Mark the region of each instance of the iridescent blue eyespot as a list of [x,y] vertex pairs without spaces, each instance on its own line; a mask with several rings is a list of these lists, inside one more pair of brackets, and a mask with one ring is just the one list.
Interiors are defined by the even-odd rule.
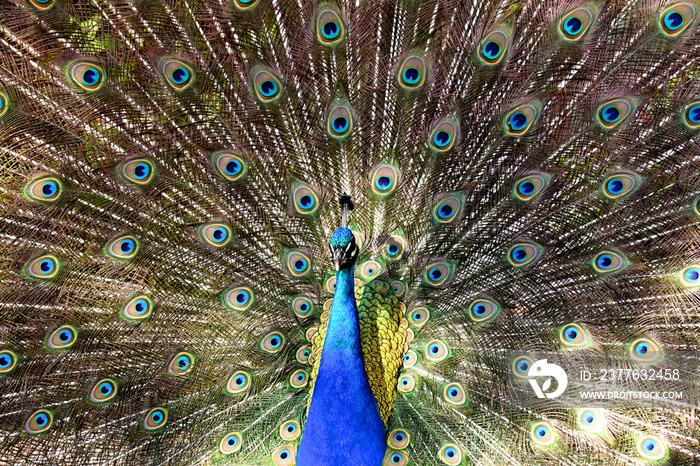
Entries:
[[452,138],[451,136],[448,132],[444,131],[437,131],[433,137],[433,141],[435,145],[439,147],[443,147],[447,146],[450,142]]
[[490,60],[496,60],[500,56],[502,48],[499,44],[494,41],[488,41],[483,45],[482,52],[483,56]]
[[591,425],[595,419],[595,417],[594,413],[590,411],[586,411],[582,416],[582,420],[585,425]]
[[571,16],[565,20],[564,25],[564,29],[569,35],[574,36],[578,34],[583,28],[583,24],[580,19],[574,16]]
[[692,129],[697,129],[700,125],[700,104],[696,102],[687,106],[685,113],[685,121],[688,126]]
[[620,119],[620,111],[613,105],[608,105],[603,108],[601,112],[602,118],[608,123],[613,123]]
[[306,269],[307,265],[307,263],[305,259],[299,259],[295,260],[293,267],[296,272],[300,272]]
[[171,78],[174,83],[180,85],[186,82],[189,78],[190,74],[188,70],[185,67],[181,66],[175,69],[171,74]]
[[338,117],[333,120],[332,123],[333,130],[338,133],[342,133],[342,132],[346,131],[349,125],[348,119],[344,117]]
[[135,179],[140,180],[147,178],[150,172],[150,168],[148,164],[141,162],[137,164],[136,164],[134,169],[134,173],[133,175]]
[[82,78],[82,82],[87,86],[93,86],[99,82],[100,78],[100,71],[93,67],[88,67],[84,72]]
[[[224,170],[226,174],[230,176],[234,176],[238,174],[242,169],[242,165],[236,160],[235,159],[231,159],[225,166]],[[236,439],[233,437],[231,437],[231,439]]]
[[385,191],[390,189],[393,183],[392,179],[390,177],[386,176],[381,176],[377,178],[375,183],[376,187],[379,191]]
[[41,191],[43,197],[47,198],[51,198],[55,195],[58,190],[58,187],[55,181],[46,181],[43,185]]
[[403,81],[410,85],[414,85],[420,81],[421,77],[421,73],[417,68],[408,67],[403,72]]
[[515,112],[515,113],[511,115],[509,119],[508,124],[511,130],[516,131],[520,131],[526,127],[528,123],[528,119],[523,113],[519,112]]
[[444,219],[446,218],[450,218],[453,214],[454,213],[454,209],[448,204],[442,204],[437,210],[438,216]]
[[337,22],[333,21],[329,21],[322,26],[321,30],[324,38],[330,40],[335,39],[340,33],[340,28]]
[[684,20],[682,15],[676,11],[673,10],[669,12],[664,16],[664,24],[668,30],[672,31],[676,31],[684,24]]
[[272,80],[265,80],[259,85],[259,90],[262,95],[266,97],[271,97],[277,93],[278,87],[276,83]]

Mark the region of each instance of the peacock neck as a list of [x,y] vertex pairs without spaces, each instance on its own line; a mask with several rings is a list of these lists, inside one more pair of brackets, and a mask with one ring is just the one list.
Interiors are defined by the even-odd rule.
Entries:
[[297,465],[327,465],[348,464],[374,466],[382,464],[385,450],[385,426],[380,416],[376,400],[371,390],[364,367],[362,355],[358,313],[354,293],[354,271],[351,267],[336,272],[336,288],[311,404],[297,458]]

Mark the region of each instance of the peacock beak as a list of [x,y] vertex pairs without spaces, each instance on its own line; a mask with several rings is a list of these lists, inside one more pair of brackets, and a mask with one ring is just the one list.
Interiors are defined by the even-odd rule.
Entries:
[[333,261],[335,266],[335,270],[338,271],[343,263],[345,258],[345,250],[341,247],[332,250]]

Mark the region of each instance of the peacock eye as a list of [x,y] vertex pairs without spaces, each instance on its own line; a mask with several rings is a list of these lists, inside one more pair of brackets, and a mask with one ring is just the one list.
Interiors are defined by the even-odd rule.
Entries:
[[75,328],[69,325],[64,325],[59,327],[49,334],[46,340],[47,347],[51,350],[66,350],[71,348],[77,341],[77,332]]
[[17,355],[13,352],[9,350],[0,350],[0,375],[8,374],[14,370],[16,366],[17,362]]
[[461,451],[457,445],[449,444],[442,447],[439,451],[438,455],[442,462],[449,465],[457,465],[461,464],[462,460],[462,456]]
[[694,130],[700,128],[700,102],[692,102],[686,106],[684,114],[684,122],[687,127]]
[[54,0],[30,0],[31,4],[38,9],[43,10],[47,10],[54,6]]
[[138,322],[146,320],[150,318],[154,307],[153,301],[147,296],[143,295],[139,295],[131,299],[122,309],[120,316],[125,320],[131,322]]
[[602,187],[604,196],[610,199],[618,199],[628,195],[638,188],[641,184],[641,180],[637,175],[630,173],[617,173],[619,174],[614,174],[606,178]]
[[297,212],[303,215],[312,215],[316,213],[319,207],[319,198],[315,191],[306,183],[298,183],[292,188],[291,197],[292,201]]
[[559,337],[562,344],[569,347],[581,347],[589,345],[591,342],[590,336],[583,326],[578,324],[570,324],[561,328]]
[[471,319],[476,322],[486,322],[496,317],[501,309],[500,305],[496,302],[490,299],[483,298],[474,301],[470,306],[469,313]]
[[229,309],[236,311],[244,311],[250,308],[254,301],[254,294],[251,288],[244,286],[236,286],[225,291],[221,296],[222,302]]
[[150,160],[142,158],[138,158],[124,162],[118,166],[117,171],[121,178],[131,183],[141,186],[146,186],[153,180],[155,171],[153,163]]
[[130,260],[136,255],[140,248],[140,244],[136,238],[130,235],[124,235],[116,238],[111,241],[105,246],[104,251],[108,256],[118,260]]
[[253,84],[256,95],[259,100],[264,103],[270,103],[276,100],[281,96],[282,90],[281,82],[272,71],[266,68],[258,67],[253,73]]
[[406,244],[404,238],[398,235],[391,235],[384,244],[382,251],[384,257],[388,262],[392,262],[401,259],[406,248]]
[[308,364],[309,362],[309,358],[311,354],[311,347],[307,345],[300,347],[296,352],[296,360],[300,363],[304,364]]
[[410,434],[406,430],[400,429],[396,429],[389,433],[387,443],[390,447],[397,450],[401,450],[405,448],[409,445],[410,441]]
[[195,358],[193,354],[185,352],[182,352],[175,355],[170,361],[167,368],[167,373],[172,376],[180,376],[184,375],[188,373],[192,370],[194,366]]
[[226,151],[219,151],[212,154],[211,159],[216,170],[226,181],[237,181],[243,178],[247,171],[247,166],[242,156]]
[[542,248],[538,245],[534,243],[516,243],[509,251],[507,257],[512,266],[519,267],[523,267],[533,263],[539,258],[542,252]]
[[24,194],[31,200],[43,203],[52,203],[58,200],[63,193],[64,189],[62,183],[58,178],[51,176],[45,176],[34,179],[27,184],[24,189]]
[[381,199],[389,195],[397,188],[399,176],[398,169],[394,166],[390,164],[379,164],[374,170],[371,177],[371,188],[375,195]]
[[534,124],[538,117],[540,112],[540,105],[534,102],[527,102],[519,105],[506,114],[505,123],[506,134],[510,136],[521,136],[527,133]]
[[314,307],[312,301],[307,297],[303,296],[299,296],[292,300],[292,309],[296,315],[302,318],[308,317],[313,311]]
[[431,131],[429,139],[429,145],[432,150],[439,153],[447,152],[453,147],[459,135],[459,125],[457,121],[451,118],[445,118],[439,121],[438,121]]
[[505,27],[499,26],[489,31],[481,42],[478,49],[478,55],[482,63],[491,66],[496,65],[502,61],[510,44],[510,32]]
[[270,333],[263,338],[260,344],[260,348],[264,351],[273,354],[278,352],[284,347],[285,337],[279,332],[274,331]]
[[685,286],[689,287],[693,287],[700,286],[700,266],[693,265],[685,268],[681,271],[681,281]]
[[640,362],[654,362],[660,360],[662,356],[662,351],[660,346],[655,342],[647,338],[641,338],[634,341],[630,346],[630,354],[633,360]]
[[408,91],[413,91],[422,87],[426,80],[428,67],[426,59],[421,54],[415,53],[411,53],[403,58],[397,72],[399,85],[404,89]]
[[398,297],[402,297],[404,294],[406,290],[405,286],[403,282],[398,280],[395,280],[390,283],[391,290],[394,295]]
[[145,430],[150,432],[158,430],[162,428],[165,424],[167,420],[167,411],[163,408],[152,408],[146,415],[143,421],[142,426]]
[[333,47],[340,43],[343,39],[345,35],[345,24],[339,12],[331,6],[324,6],[317,11],[316,18],[316,34],[317,38],[322,45]]
[[191,67],[178,58],[170,57],[166,57],[160,61],[160,70],[166,81],[174,90],[179,91],[185,90],[188,87],[194,82],[194,73]]
[[447,357],[449,352],[447,346],[443,341],[439,340],[433,340],[429,342],[426,348],[425,353],[427,360],[434,362],[438,362],[443,360]]
[[627,267],[628,263],[627,259],[622,255],[613,251],[602,251],[594,257],[592,264],[594,269],[597,273],[604,274],[616,273]]
[[250,9],[255,6],[258,2],[258,0],[234,0],[234,4],[237,9],[242,10],[246,10]]
[[601,125],[603,129],[609,130],[618,126],[628,118],[636,108],[636,104],[632,99],[625,97],[621,97],[603,103],[598,108],[597,116],[599,125]]
[[0,93],[0,116],[2,116],[9,108],[8,99],[6,95],[2,93]]
[[370,260],[363,263],[360,268],[362,275],[369,281],[379,276],[383,273],[383,268],[381,264],[376,261]]
[[353,126],[353,116],[350,107],[344,104],[336,104],[331,108],[327,122],[327,129],[330,136],[338,140],[342,141],[351,133]]
[[463,200],[459,194],[452,194],[454,195],[449,195],[443,198],[434,205],[432,212],[435,223],[440,224],[450,223],[456,219],[462,210]]
[[222,223],[211,223],[202,225],[197,228],[197,233],[204,244],[217,248],[227,245],[231,239],[231,229],[229,225]]
[[84,61],[74,61],[68,65],[68,74],[73,82],[81,89],[90,92],[97,90],[100,88],[103,82],[104,72],[100,67],[92,63]]
[[308,382],[308,373],[303,370],[297,370],[291,374],[289,381],[291,386],[294,388],[302,388],[306,386]]
[[539,422],[532,427],[531,433],[531,437],[534,442],[539,445],[546,446],[551,445],[555,442],[555,438],[554,431],[551,425],[545,422]]
[[408,457],[405,452],[393,451],[389,450],[386,455],[384,464],[395,465],[400,466],[404,466],[408,464]]
[[236,394],[241,393],[249,389],[251,383],[251,379],[250,375],[246,372],[242,371],[237,371],[230,377],[227,383],[226,387],[226,391],[231,394]]
[[26,433],[34,435],[35,434],[39,434],[46,431],[51,427],[53,420],[53,414],[49,411],[41,408],[30,415],[25,422],[24,427]]
[[659,26],[662,33],[670,38],[677,37],[685,31],[696,21],[698,14],[698,5],[691,1],[682,1],[673,4],[667,7],[660,12],[659,19]]
[[287,445],[278,448],[272,453],[271,457],[273,462],[275,466],[290,466],[295,464],[296,460],[295,455],[295,451],[293,447]]
[[405,393],[411,393],[415,387],[415,379],[410,375],[404,375],[399,378],[398,387],[399,390]]
[[102,379],[93,386],[89,393],[89,401],[96,404],[102,404],[111,401],[116,397],[117,391],[117,383],[111,379]]
[[232,454],[240,450],[242,446],[242,438],[240,433],[233,433],[233,432],[224,436],[221,441],[219,445],[219,449],[222,454],[227,455]]
[[404,360],[403,358],[404,363],[403,364],[405,368],[409,368],[415,365],[417,361],[417,355],[414,351],[409,349],[404,356]]
[[424,275],[424,282],[428,285],[436,287],[443,286],[451,277],[454,271],[454,265],[446,261],[437,261],[432,263],[431,263],[425,268]]
[[518,377],[525,378],[527,377],[528,371],[534,360],[526,356],[522,356],[515,359],[512,363],[512,370],[514,374]]
[[411,323],[417,327],[422,327],[429,319],[430,315],[429,310],[425,307],[418,307],[410,311],[409,317]]
[[571,42],[580,40],[586,33],[596,18],[596,10],[590,5],[584,4],[575,8],[564,15],[559,24],[559,32],[564,39]]
[[451,383],[446,385],[443,391],[443,397],[448,403],[459,406],[464,404],[467,400],[467,395],[460,383]]
[[586,431],[595,433],[602,431],[605,425],[604,424],[602,415],[599,410],[592,408],[587,409],[580,410],[577,419],[580,428]]
[[306,276],[311,272],[311,263],[308,256],[300,251],[291,251],[286,254],[285,261],[288,269],[293,276],[299,278]]
[[56,277],[60,269],[60,264],[57,258],[52,255],[42,255],[30,261],[24,266],[23,271],[28,277],[44,280],[48,280]]
[[661,460],[666,457],[666,448],[659,438],[655,436],[648,435],[640,438],[637,442],[637,449],[639,453],[643,458],[655,461]]
[[516,181],[514,186],[513,193],[516,199],[527,202],[533,199],[537,196],[548,186],[550,178],[549,175],[541,173],[533,173]]
[[291,441],[295,440],[299,437],[301,433],[300,424],[296,421],[291,420],[284,423],[280,426],[279,433],[283,440]]

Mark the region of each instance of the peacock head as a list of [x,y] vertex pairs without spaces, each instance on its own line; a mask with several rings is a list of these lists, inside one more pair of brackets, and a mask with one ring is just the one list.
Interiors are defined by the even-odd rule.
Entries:
[[329,249],[335,265],[336,271],[343,269],[348,269],[353,266],[357,258],[359,250],[356,244],[354,236],[349,228],[345,227],[341,227],[334,232],[329,242]]

